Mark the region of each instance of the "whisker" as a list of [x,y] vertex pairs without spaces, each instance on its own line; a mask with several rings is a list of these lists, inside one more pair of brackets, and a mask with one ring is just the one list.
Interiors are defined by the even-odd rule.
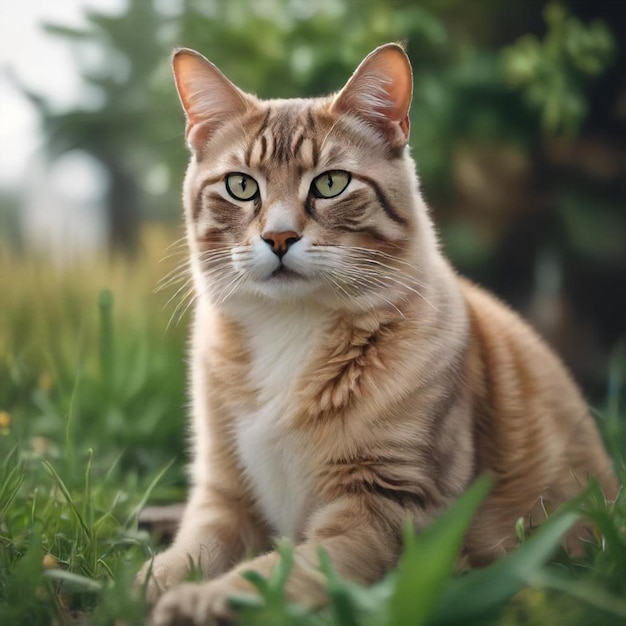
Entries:
[[330,274],[323,274],[322,276],[325,281],[331,285],[331,287],[340,300],[350,306],[354,304],[354,300],[341,286],[337,281],[332,278]]
[[[397,307],[380,293],[374,293],[375,288],[391,288],[393,284],[416,295],[426,302],[433,310],[438,311],[437,307],[422,293],[413,287],[409,283],[429,289],[426,285],[414,277],[391,266],[376,260],[366,258],[360,254],[350,257],[346,260],[345,256],[337,253],[325,256],[320,250],[320,256],[324,259],[328,256],[334,257],[332,263],[323,263],[324,270],[332,273],[336,276],[341,275],[341,279],[352,284],[356,284],[369,289],[377,297],[385,301],[391,306]],[[408,302],[407,296],[400,296],[401,300]]]
[[[385,287],[387,286],[380,277],[375,276],[347,274],[342,273],[342,275],[355,285],[367,288],[372,286],[377,287]],[[404,313],[399,308],[377,291],[368,289],[368,293],[382,300],[399,313],[403,319],[406,319]],[[410,301],[405,297],[399,298],[406,303]]]
[[381,262],[374,259],[358,259],[355,264],[366,263],[370,265],[375,265],[384,269],[390,271],[403,277],[408,279],[421,287],[428,288],[428,285],[407,273]]
[[186,234],[183,234],[182,236],[175,240],[166,247],[166,250],[169,250],[186,243],[187,242],[187,238]]
[[159,263],[164,263],[170,259],[178,257],[182,257],[187,258],[189,253],[186,249],[180,249],[166,254],[160,258]]
[[[401,270],[379,260],[371,258],[371,256],[379,256],[388,259],[417,271],[423,274],[423,270],[404,260],[380,251],[357,247],[335,246],[336,250],[331,247],[328,251],[332,255],[337,255],[341,257],[349,256],[349,258],[364,262],[380,265],[395,272],[401,272],[406,276],[419,283],[417,278],[407,274]],[[420,285],[426,287],[427,285],[420,283]]]
[[179,294],[187,288],[188,288],[193,279],[192,277],[189,277],[181,287],[169,298],[165,304],[164,303],[163,309],[167,308],[167,307],[171,302],[177,298]]
[[[367,274],[359,274],[351,277],[361,286],[368,287],[368,286],[381,287],[385,288],[390,286],[384,281],[384,276],[379,276]],[[410,299],[404,295],[400,295],[398,299],[407,304],[410,303]]]
[[156,287],[154,288],[154,292],[159,292],[164,290],[174,284],[178,282],[188,276],[191,270],[190,266],[188,264],[184,267],[176,269],[176,274],[174,271],[160,279],[157,283]]
[[[184,295],[177,304],[172,313],[168,321],[166,328],[166,333],[172,325],[172,321],[176,326],[180,321],[184,314],[189,307],[195,300],[195,290],[191,287]],[[187,305],[183,306],[186,300],[190,299]],[[182,313],[178,312],[182,311]]]
[[332,257],[334,261],[353,273],[355,268],[361,271],[361,275],[366,272],[370,277],[375,275],[379,281],[384,281],[379,286],[392,287],[389,283],[393,283],[417,295],[437,312],[437,308],[419,289],[413,288],[411,284],[428,290],[430,287],[410,274],[371,256],[376,256],[406,265],[412,269],[417,270],[412,264],[382,252],[355,246],[330,246],[316,252],[324,257]]
[[[222,294],[218,301],[218,305],[224,303],[241,284],[245,278],[245,274],[241,273],[236,275],[222,290]],[[230,290],[226,293],[226,289]]]
[[197,298],[197,295],[194,289],[191,293],[191,297],[189,298],[187,303],[179,314],[176,323],[178,324],[182,319],[190,308],[193,305]]

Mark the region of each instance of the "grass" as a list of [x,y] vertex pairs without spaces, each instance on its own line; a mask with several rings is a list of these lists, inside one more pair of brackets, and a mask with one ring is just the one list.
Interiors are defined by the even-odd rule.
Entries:
[[[147,608],[131,591],[132,576],[155,548],[150,537],[137,529],[137,514],[144,503],[184,499],[185,323],[167,326],[174,307],[165,305],[170,293],[154,293],[155,284],[176,264],[175,258],[159,264],[170,238],[166,232],[146,231],[141,262],[95,260],[59,271],[42,260],[0,256],[0,591],[0,624],[143,624]],[[480,480],[448,514],[417,538],[407,531],[405,552],[398,569],[369,590],[339,579],[321,555],[332,601],[327,611],[312,616],[286,602],[281,591],[290,566],[290,545],[280,544],[284,559],[269,580],[253,580],[260,592],[259,602],[240,601],[243,625],[407,626],[469,624],[531,625],[626,624],[626,495],[607,505],[593,484],[583,496],[556,514],[531,538],[520,537],[521,548],[490,567],[458,576],[454,570],[465,527],[488,486]],[[599,422],[624,479],[624,357],[617,354],[608,377],[606,404],[599,411]],[[573,562],[558,547],[560,536],[580,514],[595,519],[599,531],[584,560]]]

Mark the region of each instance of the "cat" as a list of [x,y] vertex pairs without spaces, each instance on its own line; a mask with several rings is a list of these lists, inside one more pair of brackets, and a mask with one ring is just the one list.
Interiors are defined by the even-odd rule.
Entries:
[[[395,566],[401,550],[403,522],[409,517],[418,532],[449,507],[479,474],[490,471],[496,481],[468,533],[463,551],[470,565],[484,565],[516,546],[515,520],[523,516],[528,529],[540,522],[544,511],[577,494],[593,474],[610,498],[618,488],[611,465],[582,397],[557,357],[515,313],[477,286],[458,276],[442,255],[408,147],[413,76],[404,48],[391,42],[368,54],[339,93],[322,98],[263,101],[239,89],[198,52],[180,48],[173,55],[174,79],[187,120],[186,137],[192,155],[182,190],[196,299],[191,344],[192,448],[191,489],[183,519],[172,546],[145,565],[137,580],[145,582],[154,624],[216,624],[235,619],[227,597],[254,591],[241,574],[252,569],[267,577],[278,561],[271,538],[289,536],[296,544],[293,570],[286,588],[289,599],[315,609],[327,602],[323,578],[318,568],[318,547],[323,546],[340,576],[364,583],[374,582]],[[199,568],[206,582],[183,582],[191,567]]]

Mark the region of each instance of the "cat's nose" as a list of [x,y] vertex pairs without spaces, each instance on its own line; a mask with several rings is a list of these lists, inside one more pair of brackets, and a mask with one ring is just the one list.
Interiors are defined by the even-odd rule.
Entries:
[[281,232],[267,232],[262,234],[261,237],[263,241],[269,245],[277,256],[282,259],[283,255],[288,251],[289,247],[301,239],[300,235],[293,231],[285,231]]

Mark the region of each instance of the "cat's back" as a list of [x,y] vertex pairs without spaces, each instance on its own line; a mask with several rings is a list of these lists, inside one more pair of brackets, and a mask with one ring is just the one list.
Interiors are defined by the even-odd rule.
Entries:
[[613,497],[616,485],[611,463],[603,448],[599,433],[582,396],[563,364],[536,332],[514,312],[492,295],[468,281],[460,279],[469,319],[471,339],[466,364],[466,374],[473,400],[474,432],[477,470],[494,473],[496,480],[495,488],[479,514],[475,527],[481,526],[479,551],[486,549],[491,533],[492,547],[501,542],[498,552],[516,539],[509,532],[519,517],[527,517],[527,526],[536,525],[545,508],[550,510],[585,487],[589,475],[597,476],[608,497]]
[[465,279],[460,279],[461,286],[468,312],[471,340],[467,364],[470,383],[479,407],[483,413],[489,412],[494,421],[520,418],[525,423],[541,420],[543,429],[558,429],[572,423],[584,428],[588,423],[592,424],[584,399],[561,361],[532,328],[517,314],[493,295]]

